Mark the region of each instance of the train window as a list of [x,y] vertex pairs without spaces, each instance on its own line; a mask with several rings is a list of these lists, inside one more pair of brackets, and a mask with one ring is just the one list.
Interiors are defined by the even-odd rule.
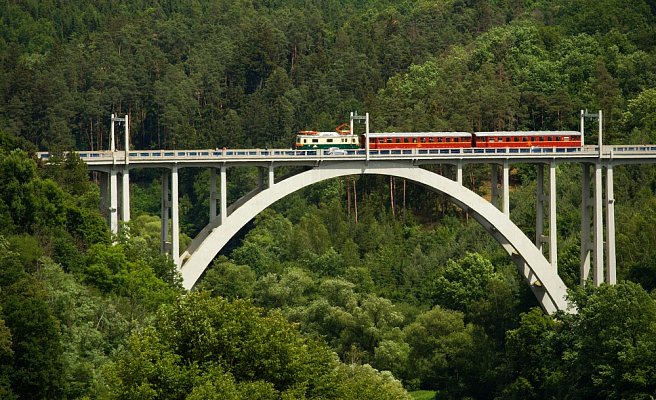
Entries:
[[522,137],[522,141],[524,142],[528,141],[528,138],[526,137]]
[[429,138],[429,143],[433,143],[434,142],[434,138],[432,137]]
[[386,141],[386,143],[392,143],[392,138],[387,138]]
[[495,142],[495,138],[491,137],[490,139],[489,137],[489,142]]
[[307,143],[307,139],[303,139],[303,143]]
[[570,137],[566,136],[562,138],[564,139],[562,140],[566,141],[570,141]]
[[312,139],[312,143],[318,143],[318,139]]
[[327,139],[328,144],[329,143],[332,143],[333,141],[333,139]]
[[441,138],[436,139],[438,140],[438,143],[440,143],[444,140]]
[[517,137],[515,137],[513,138],[515,142],[518,142],[519,140],[519,138]]
[[421,140],[421,143],[426,143],[426,139],[427,138],[423,137],[419,140]]
[[556,137],[556,141],[560,141],[563,139],[560,137]]
[[417,138],[413,138],[412,142],[415,143],[417,143]]
[[446,142],[448,143],[451,142],[451,138],[446,138]]
[[397,143],[401,143],[401,138],[396,138],[395,142]]
[[552,137],[547,137],[547,141],[552,141]]

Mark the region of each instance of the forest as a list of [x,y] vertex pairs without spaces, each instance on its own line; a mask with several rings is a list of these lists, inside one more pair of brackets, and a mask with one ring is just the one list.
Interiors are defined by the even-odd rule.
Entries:
[[[656,169],[652,164],[615,167],[615,195],[618,283],[614,285],[579,284],[581,169],[577,164],[558,164],[558,267],[576,313],[545,314],[507,254],[479,224],[446,198],[397,177],[352,176],[319,183],[283,199],[256,217],[223,251],[192,292],[185,292],[173,261],[160,252],[160,173],[152,170],[131,170],[132,220],[113,236],[102,212],[97,179],[70,150],[108,150],[111,114],[129,115],[132,149],[290,148],[298,130],[331,130],[355,111],[370,114],[373,131],[579,130],[579,110],[602,110],[605,144],[656,144],[656,0],[190,0],[0,0],[0,399],[29,399],[652,399],[656,391]],[[186,242],[208,223],[209,171],[183,168],[180,191],[181,235]],[[516,164],[511,169],[510,218],[530,237],[535,237],[536,173],[532,165]],[[228,170],[228,199],[235,201],[257,182],[255,167]],[[490,197],[489,167],[466,166],[464,184],[482,196]],[[588,122],[585,142],[596,142],[596,122]],[[37,150],[54,154],[48,164],[37,159]],[[437,173],[448,173],[445,166],[432,166]]]

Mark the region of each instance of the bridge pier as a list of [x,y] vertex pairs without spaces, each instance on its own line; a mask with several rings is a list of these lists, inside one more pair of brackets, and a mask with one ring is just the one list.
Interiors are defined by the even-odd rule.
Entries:
[[[543,253],[543,245],[548,242],[549,248],[549,261],[552,268],[557,271],[557,224],[556,220],[557,216],[556,211],[556,164],[552,160],[549,165],[549,190],[547,195],[544,190],[544,164],[536,164],[537,177],[536,182],[536,230],[535,245]],[[549,235],[545,234],[544,214],[545,202],[547,201],[549,221]]]
[[502,190],[503,188],[503,213],[508,217],[510,216],[509,187],[509,164],[508,160],[504,160],[503,165],[503,185]]
[[609,163],[606,167],[606,247],[607,251],[606,280],[607,284],[616,284],[616,278],[615,229],[614,198],[613,165]]
[[549,260],[552,267],[556,272],[558,268],[557,263],[557,218],[556,195],[556,166],[555,161],[551,161],[549,168]]
[[[501,194],[502,200],[502,210],[505,215],[509,216],[509,162],[506,159],[501,165],[503,169],[502,176]],[[499,164],[491,164],[491,169],[492,173],[491,180],[491,198],[492,204],[499,209],[499,197],[500,197],[498,184],[499,180],[499,173],[498,168]]]
[[461,186],[463,182],[463,169],[462,160],[458,160],[457,164],[456,165],[456,180]]
[[101,201],[100,202],[101,212],[107,219],[112,234],[116,235],[119,230],[119,222],[128,222],[130,219],[130,207],[129,170],[127,166],[121,167],[114,165],[103,171],[98,171]]
[[593,280],[593,284],[597,286],[603,283],[603,251],[603,209],[602,186],[602,167],[600,163],[596,163],[594,175],[595,182],[594,187],[594,219],[593,223],[594,235],[594,255]]
[[[180,267],[179,222],[179,213],[178,174],[178,168],[175,164],[168,173],[168,171],[162,173],[161,230],[161,252],[170,254],[176,266]],[[169,232],[169,215],[171,220],[170,233]]]
[[109,184],[110,188],[109,193],[110,198],[109,211],[110,231],[114,234],[118,233],[118,195],[117,174],[117,170],[113,166],[109,173]]
[[179,198],[178,175],[178,169],[177,165],[174,165],[171,170],[171,236],[171,240],[172,244],[171,249],[172,260],[176,266],[180,267],[180,257],[179,234]]
[[[209,201],[210,205],[209,216],[209,222],[212,223],[218,216],[222,222],[224,220],[227,212],[227,197],[226,168],[223,164],[220,168],[219,182],[220,186],[217,193],[217,179],[216,172],[217,168],[211,167],[210,170],[210,182]],[[217,214],[217,200],[219,203],[219,211]]]
[[[592,257],[592,283],[597,286],[604,282],[611,284],[616,284],[615,228],[613,178],[613,165],[609,162],[606,166],[605,202],[604,200],[603,169],[603,163],[599,161],[594,164],[594,187],[590,197],[591,185],[591,171],[593,164],[589,163],[582,163],[582,172],[581,245],[581,285],[585,284],[590,277],[591,259]],[[606,222],[606,241],[604,244],[604,218]],[[606,256],[604,265],[604,251]],[[592,233],[592,240],[589,239]],[[592,223],[592,232],[590,228]]]
[[130,180],[129,175],[129,168],[127,165],[123,167],[123,172],[121,178],[122,185],[121,196],[121,219],[124,223],[130,221],[130,191],[129,184]]
[[268,168],[268,188],[271,188],[275,183],[274,167],[273,164],[270,164]]
[[220,170],[220,223],[223,224],[227,217],[227,183],[226,179],[227,175],[227,170],[225,164],[222,164]]

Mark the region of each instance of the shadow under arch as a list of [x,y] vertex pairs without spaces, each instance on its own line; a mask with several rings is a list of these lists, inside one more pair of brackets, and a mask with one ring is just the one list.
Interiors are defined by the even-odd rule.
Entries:
[[565,284],[543,255],[526,235],[504,214],[490,203],[462,185],[443,176],[410,164],[383,162],[369,162],[367,166],[360,164],[356,166],[351,162],[324,163],[316,167],[283,180],[262,191],[240,206],[227,216],[224,223],[214,228],[189,256],[181,267],[184,288],[191,290],[216,255],[239,230],[255,216],[275,202],[296,191],[313,184],[326,180],[349,175],[370,174],[392,176],[407,179],[450,197],[452,201],[472,215],[504,248],[508,252],[532,290],[544,310],[550,314],[560,310],[572,312],[567,305]]

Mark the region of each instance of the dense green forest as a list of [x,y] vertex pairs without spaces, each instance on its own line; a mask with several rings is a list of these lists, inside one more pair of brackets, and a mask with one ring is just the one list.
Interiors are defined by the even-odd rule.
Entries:
[[[133,219],[113,238],[99,209],[100,191],[81,160],[62,151],[109,149],[110,113],[130,115],[131,146],[138,148],[290,147],[298,129],[329,130],[348,119],[350,111],[369,112],[374,130],[578,130],[579,109],[603,110],[606,143],[656,143],[656,2],[652,0],[432,0],[403,1],[371,0],[122,0],[108,1],[0,0],[0,399],[403,399],[422,396],[439,399],[651,399],[656,391],[656,169],[652,166],[615,167],[618,285],[579,286],[581,167],[558,165],[558,268],[579,313],[545,315],[508,256],[486,232],[446,198],[398,178],[357,176],[320,183],[284,199],[258,216],[215,262],[193,292],[185,294],[173,262],[159,251],[159,173],[132,170]],[[194,169],[181,171],[181,219],[183,235],[193,237],[207,222],[209,172]],[[534,236],[536,174],[530,165],[512,165],[511,218],[529,237]],[[229,199],[235,200],[257,182],[257,170],[242,168],[228,171]],[[465,184],[485,197],[490,195],[487,169],[467,166]],[[38,149],[60,154],[46,165],[35,158]],[[585,140],[595,142],[596,129],[590,126]]]

